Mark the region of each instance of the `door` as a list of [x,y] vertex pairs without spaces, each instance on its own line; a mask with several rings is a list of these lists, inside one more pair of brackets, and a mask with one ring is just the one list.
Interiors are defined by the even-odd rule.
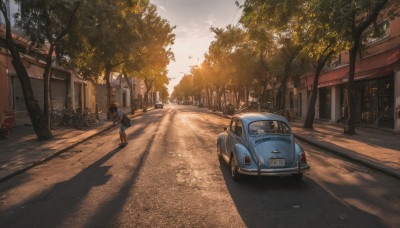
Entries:
[[324,87],[319,89],[319,117],[322,119],[326,119],[330,120],[331,118],[331,87]]
[[122,101],[123,99],[123,107],[125,108],[127,105],[127,94],[124,90],[123,95],[122,99],[123,97]]
[[225,138],[224,142],[225,142],[223,154],[227,156],[229,156],[229,154],[230,150],[231,152],[229,144],[230,145],[229,141],[230,139],[229,135],[232,134],[234,127],[235,129],[236,118],[232,118],[231,121],[230,126],[229,124],[229,128],[225,133]]
[[227,155],[230,157],[230,154],[233,150],[234,145],[241,142],[241,138],[243,131],[243,127],[242,122],[238,119],[236,119],[232,122],[231,127],[233,124],[233,128],[230,129],[228,139]]

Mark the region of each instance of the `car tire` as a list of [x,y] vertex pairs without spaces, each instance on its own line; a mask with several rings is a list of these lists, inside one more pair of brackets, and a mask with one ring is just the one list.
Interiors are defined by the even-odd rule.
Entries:
[[239,173],[237,169],[237,166],[235,165],[236,161],[235,163],[235,158],[232,154],[231,157],[229,164],[231,172],[231,176],[234,181],[240,181],[242,178],[242,174]]
[[222,155],[220,145],[218,141],[217,146],[217,152],[218,160],[220,164],[221,165],[222,165],[226,164],[225,160],[224,160]]
[[222,157],[220,145],[219,141],[217,144],[217,155],[220,160]]
[[293,181],[296,182],[300,182],[303,176],[303,174],[301,173],[297,174],[294,174],[291,176]]
[[5,139],[8,139],[10,137],[11,133],[11,129],[10,129],[3,131],[2,137]]

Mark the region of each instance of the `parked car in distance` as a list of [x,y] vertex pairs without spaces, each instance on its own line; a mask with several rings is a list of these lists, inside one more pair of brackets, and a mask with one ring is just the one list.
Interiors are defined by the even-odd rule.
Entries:
[[301,180],[304,172],[311,168],[307,163],[306,154],[300,145],[296,143],[288,121],[283,117],[279,115],[266,113],[246,113],[233,115],[229,128],[224,129],[224,133],[219,134],[217,141],[217,153],[219,158],[230,166],[232,178],[237,181],[241,179],[244,175],[263,176],[292,176],[293,180],[297,181]]
[[157,108],[161,108],[162,110],[163,106],[163,103],[159,101],[157,102],[156,102],[155,106],[156,110]]

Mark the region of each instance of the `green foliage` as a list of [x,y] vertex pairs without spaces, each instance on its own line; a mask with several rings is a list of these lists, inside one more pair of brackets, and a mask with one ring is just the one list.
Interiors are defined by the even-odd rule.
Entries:
[[77,23],[74,23],[73,30],[69,35],[67,41],[63,43],[62,49],[60,51],[65,53],[68,57],[68,64],[74,69],[78,69],[78,73],[89,79],[96,80],[106,69],[115,70],[125,61],[125,57],[140,51],[140,44],[141,36],[139,32],[144,9],[148,7],[148,1],[142,1],[136,0],[132,1],[114,0],[105,0],[91,1],[83,1],[78,13]]
[[161,87],[157,89],[159,91],[159,95],[162,102],[164,103],[168,100],[169,96],[169,94],[168,89],[166,85],[162,85]]
[[73,13],[80,5],[82,1],[75,0],[71,1],[49,0],[48,1],[38,0],[23,1],[17,1],[21,6],[20,11],[14,15],[16,21],[15,26],[23,30],[30,41],[32,46],[41,47],[46,41],[51,44],[59,41],[65,33],[65,29],[73,23],[75,18],[71,22],[70,20]]
[[[175,27],[170,26],[167,20],[161,18],[157,13],[155,5],[151,5],[144,11],[143,22],[140,28],[141,40],[141,47],[140,55],[137,56],[138,61],[140,61],[142,66],[136,69],[136,76],[145,81],[147,89],[150,90],[154,85],[156,89],[161,88],[163,84],[168,84],[167,72],[166,68],[172,59],[174,61],[174,55],[169,47],[174,43],[175,36],[172,32]],[[126,68],[132,73],[132,69]]]

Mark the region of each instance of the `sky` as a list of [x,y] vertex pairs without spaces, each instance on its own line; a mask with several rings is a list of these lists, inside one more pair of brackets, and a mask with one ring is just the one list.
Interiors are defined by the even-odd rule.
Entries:
[[171,48],[175,56],[175,62],[171,62],[168,67],[168,77],[173,78],[170,82],[168,86],[169,93],[172,95],[173,87],[178,84],[185,73],[189,73],[192,66],[197,65],[204,60],[204,55],[208,50],[209,45],[214,38],[213,34],[210,30],[210,26],[224,28],[229,24],[236,24],[240,17],[241,12],[235,4],[235,0],[151,0],[151,3],[157,6],[158,12],[162,18],[167,19],[171,26],[176,26],[174,32],[176,36],[174,44]]

